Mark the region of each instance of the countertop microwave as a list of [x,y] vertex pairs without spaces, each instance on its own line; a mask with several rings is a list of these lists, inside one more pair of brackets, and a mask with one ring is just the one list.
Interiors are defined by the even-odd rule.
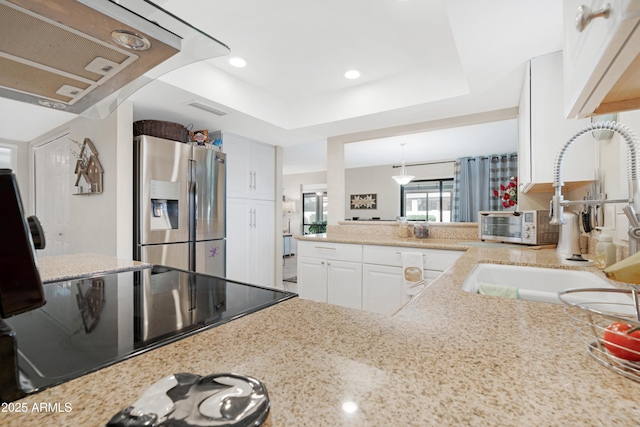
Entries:
[[532,245],[557,244],[559,235],[559,226],[549,225],[549,210],[527,210],[525,211],[480,211],[478,217],[479,239],[483,241],[496,241]]

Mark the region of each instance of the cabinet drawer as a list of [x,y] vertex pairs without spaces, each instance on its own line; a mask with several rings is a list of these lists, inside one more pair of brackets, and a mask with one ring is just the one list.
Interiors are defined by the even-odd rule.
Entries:
[[372,264],[402,267],[402,252],[418,252],[423,254],[424,268],[429,270],[444,271],[454,263],[464,252],[451,250],[414,248],[404,247],[378,246],[364,245],[363,250],[363,263]]
[[362,245],[325,242],[307,241],[298,241],[298,256],[334,260],[357,262],[362,262]]

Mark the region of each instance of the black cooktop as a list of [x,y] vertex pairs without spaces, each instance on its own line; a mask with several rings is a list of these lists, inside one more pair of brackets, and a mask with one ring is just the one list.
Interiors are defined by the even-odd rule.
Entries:
[[201,331],[222,324],[296,296],[296,294],[236,282],[216,277],[157,266],[138,270],[50,283],[44,285],[46,306],[6,319],[16,332],[22,386],[29,392],[42,390]]

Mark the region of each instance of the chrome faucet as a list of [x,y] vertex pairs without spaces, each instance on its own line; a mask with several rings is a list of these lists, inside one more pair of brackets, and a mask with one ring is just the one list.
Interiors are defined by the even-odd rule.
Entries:
[[[589,124],[580,130],[567,141],[556,157],[554,165],[554,181],[555,193],[550,203],[550,225],[562,225],[566,223],[563,217],[563,206],[573,204],[585,204],[594,205],[608,203],[629,203],[623,209],[629,220],[629,255],[635,254],[640,247],[640,218],[636,212],[640,212],[640,189],[637,182],[637,177],[638,168],[637,163],[638,157],[638,138],[632,130],[624,125],[610,121]],[[620,134],[627,145],[627,157],[628,199],[564,201],[560,188],[564,185],[562,181],[562,164],[568,148],[580,137],[595,130],[611,130]]]

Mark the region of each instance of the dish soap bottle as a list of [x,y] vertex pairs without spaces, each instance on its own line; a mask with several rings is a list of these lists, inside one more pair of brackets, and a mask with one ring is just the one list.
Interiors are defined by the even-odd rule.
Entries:
[[613,240],[612,236],[610,233],[610,229],[606,228],[602,228],[601,233],[599,237],[599,241],[596,246],[595,265],[600,269],[604,269],[609,266],[616,262],[616,249]]

